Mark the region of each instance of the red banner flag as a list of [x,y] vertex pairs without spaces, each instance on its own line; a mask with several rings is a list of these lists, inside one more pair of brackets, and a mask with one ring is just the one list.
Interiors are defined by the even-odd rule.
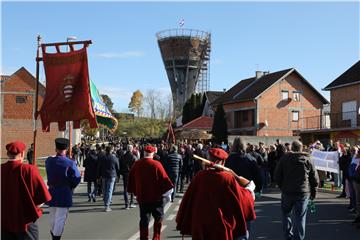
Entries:
[[169,143],[170,143],[170,138],[175,145],[176,142],[175,136],[172,126],[171,121],[170,120],[168,128],[168,132],[166,141]]
[[59,51],[59,46],[55,45],[58,53],[46,53],[46,46],[42,45],[43,60],[44,64],[46,79],[46,92],[44,101],[40,111],[43,131],[50,131],[50,122],[58,122],[59,130],[63,132],[66,128],[66,121],[73,121],[74,128],[80,128],[80,120],[88,118],[91,128],[97,128],[96,117],[92,107],[90,92],[86,44],[81,50],[73,50],[72,45],[70,47],[72,51],[63,53]]

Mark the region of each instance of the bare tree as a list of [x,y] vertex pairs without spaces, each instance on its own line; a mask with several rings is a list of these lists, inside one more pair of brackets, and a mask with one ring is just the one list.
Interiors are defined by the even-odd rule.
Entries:
[[160,93],[154,89],[151,89],[147,90],[144,98],[144,102],[147,107],[147,113],[149,113],[151,119],[156,119],[156,108],[157,102],[159,98]]
[[172,93],[170,93],[167,95],[166,110],[167,108],[166,117],[168,119],[172,119],[173,117],[173,102]]

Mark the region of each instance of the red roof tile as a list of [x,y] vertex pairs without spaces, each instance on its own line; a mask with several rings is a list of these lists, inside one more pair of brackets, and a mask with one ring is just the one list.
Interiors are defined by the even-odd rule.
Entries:
[[183,129],[199,129],[208,130],[208,131],[212,130],[213,121],[213,117],[203,116],[201,116],[189,122],[182,126]]

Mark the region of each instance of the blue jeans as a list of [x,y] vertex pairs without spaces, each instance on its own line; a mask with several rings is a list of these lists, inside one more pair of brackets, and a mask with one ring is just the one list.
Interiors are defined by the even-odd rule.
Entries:
[[[95,198],[96,196],[97,190],[97,186],[96,181],[91,181],[87,182],[87,189],[88,197],[91,198]],[[94,185],[93,191],[92,189],[92,185]]]
[[103,194],[104,206],[109,208],[111,200],[112,199],[113,189],[115,182],[115,177],[111,177],[113,178],[104,178],[102,179],[103,187]]
[[282,193],[281,198],[282,219],[283,225],[284,238],[287,240],[301,240],[305,239],[305,230],[306,220],[307,208],[309,197],[301,193],[296,194],[290,194]]

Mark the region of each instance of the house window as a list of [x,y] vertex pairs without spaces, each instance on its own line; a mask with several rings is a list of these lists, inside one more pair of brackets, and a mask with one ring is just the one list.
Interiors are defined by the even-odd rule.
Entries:
[[25,96],[16,96],[16,103],[23,104],[25,104],[27,100],[27,97]]
[[248,115],[249,111],[243,111],[242,114],[242,120],[245,122],[249,121]]
[[282,100],[288,100],[289,96],[289,92],[284,90],[282,92]]
[[297,102],[301,101],[300,100],[300,92],[298,92],[294,91],[293,94],[293,100]]
[[292,121],[296,121],[295,122],[299,121],[299,111],[293,111],[292,114]]

